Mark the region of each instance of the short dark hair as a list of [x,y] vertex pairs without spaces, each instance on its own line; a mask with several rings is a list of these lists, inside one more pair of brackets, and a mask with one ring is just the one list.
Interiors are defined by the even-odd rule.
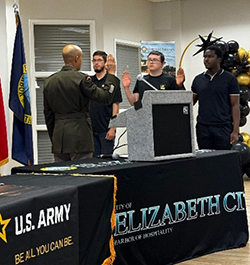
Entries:
[[154,50],[150,52],[147,57],[149,57],[152,53],[152,55],[156,55],[160,56],[161,63],[164,63],[165,59],[164,55],[162,55],[164,54],[158,51]]
[[210,46],[209,46],[205,49],[204,53],[208,50],[214,51],[214,52],[217,56],[219,58],[223,58],[223,54],[222,50],[218,47],[214,45]]
[[95,51],[93,54],[93,58],[95,56],[101,56],[104,60],[104,61],[106,64],[107,56],[106,52],[98,50],[99,51]]

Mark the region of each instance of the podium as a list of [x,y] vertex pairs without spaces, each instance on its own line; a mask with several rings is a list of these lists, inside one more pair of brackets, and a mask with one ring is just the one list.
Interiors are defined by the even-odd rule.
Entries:
[[112,119],[109,124],[109,127],[127,127],[128,155],[129,160],[134,161],[155,161],[196,156],[195,155],[194,133],[193,116],[193,110],[192,91],[171,90],[166,91],[145,91],[141,102],[142,106],[137,110],[133,107],[130,108],[120,113]]

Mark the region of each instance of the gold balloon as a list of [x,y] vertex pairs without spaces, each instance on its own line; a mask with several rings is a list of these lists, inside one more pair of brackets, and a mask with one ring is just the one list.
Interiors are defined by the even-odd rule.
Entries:
[[247,144],[250,148],[250,138],[247,142]]
[[247,132],[242,132],[241,134],[243,138],[243,142],[247,143],[248,145],[248,141],[250,140],[250,134],[246,133]]
[[246,73],[242,73],[238,75],[237,78],[239,85],[246,86],[250,85],[250,76]]
[[235,75],[237,73],[237,69],[233,69],[232,68],[231,73]]
[[250,77],[250,68],[248,68],[247,73]]
[[240,60],[241,62],[242,60],[242,59],[248,55],[247,51],[243,48],[241,46],[238,50],[237,54]]

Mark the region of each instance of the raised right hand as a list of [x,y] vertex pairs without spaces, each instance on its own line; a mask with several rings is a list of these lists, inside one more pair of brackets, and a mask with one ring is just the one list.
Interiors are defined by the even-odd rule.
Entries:
[[122,84],[124,88],[129,88],[131,83],[131,77],[128,71],[124,71],[122,75]]
[[112,54],[110,54],[107,56],[107,60],[105,66],[105,67],[108,73],[111,74],[115,75],[116,69],[116,64],[115,59]]

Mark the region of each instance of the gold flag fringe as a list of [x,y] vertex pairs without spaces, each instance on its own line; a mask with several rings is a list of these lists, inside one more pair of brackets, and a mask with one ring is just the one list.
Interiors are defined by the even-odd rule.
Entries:
[[112,234],[109,243],[110,253],[110,255],[107,259],[106,258],[102,264],[103,265],[112,265],[115,259],[116,255],[115,249],[114,246],[114,240],[113,233],[115,226],[116,222],[115,211],[116,202],[117,184],[117,178],[115,176],[111,176],[114,178],[114,185],[113,202],[113,208],[111,218],[111,226]]
[[8,157],[6,158],[1,161],[0,162],[0,167],[9,162],[9,158]]

